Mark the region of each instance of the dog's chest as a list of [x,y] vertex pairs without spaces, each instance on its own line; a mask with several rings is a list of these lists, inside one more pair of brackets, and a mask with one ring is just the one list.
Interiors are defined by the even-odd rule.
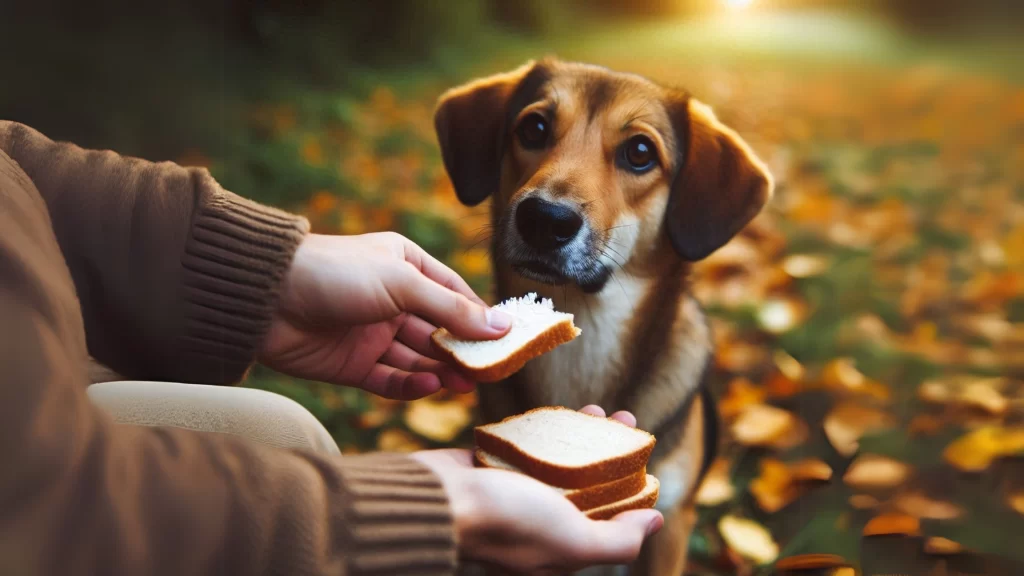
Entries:
[[610,392],[618,389],[625,374],[631,331],[635,324],[633,320],[636,303],[641,301],[649,286],[647,281],[622,276],[612,280],[601,293],[587,297],[578,294],[560,297],[553,293],[557,308],[574,314],[574,323],[583,331],[577,339],[531,361],[524,369],[526,385],[533,403],[537,405],[559,405],[578,408],[587,404],[605,402]]

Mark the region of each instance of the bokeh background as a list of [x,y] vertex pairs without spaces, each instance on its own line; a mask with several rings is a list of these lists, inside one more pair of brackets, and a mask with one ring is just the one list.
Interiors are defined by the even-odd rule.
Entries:
[[[713,316],[718,352],[714,380],[727,436],[720,459],[699,494],[701,519],[691,544],[691,574],[764,574],[802,569],[804,574],[1023,574],[1024,486],[1024,2],[1009,0],[857,0],[830,2],[806,0],[446,0],[350,2],[319,0],[196,0],[156,3],[116,0],[0,0],[0,117],[28,123],[52,137],[153,159],[208,166],[229,190],[309,216],[316,231],[349,234],[396,229],[460,271],[484,296],[490,293],[486,208],[466,209],[457,203],[441,164],[430,117],[436,97],[449,86],[548,54],[602,64],[687,87],[741,133],[770,165],[779,185],[774,203],[743,234],[698,268],[694,289]],[[440,396],[405,405],[257,370],[247,383],[295,397],[325,423],[346,453],[467,444],[475,398]]]

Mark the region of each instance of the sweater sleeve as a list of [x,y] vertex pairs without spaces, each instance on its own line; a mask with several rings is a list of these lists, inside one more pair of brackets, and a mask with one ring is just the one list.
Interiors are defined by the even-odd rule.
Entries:
[[85,321],[90,355],[127,378],[216,384],[240,381],[251,364],[271,319],[280,283],[297,247],[309,229],[305,219],[251,202],[222,189],[205,169],[181,167],[170,162],[154,163],[52,141],[31,128],[14,122],[0,121],[0,148],[19,164],[44,197],[60,247],[72,275]]
[[74,287],[51,228],[45,203],[18,166],[0,151],[0,415],[0,574],[111,576],[277,576],[453,574],[456,561],[456,544],[448,498],[437,476],[413,460],[396,454],[332,458],[263,446],[228,435],[199,433],[178,429],[116,425],[87,399],[85,378],[86,344]]

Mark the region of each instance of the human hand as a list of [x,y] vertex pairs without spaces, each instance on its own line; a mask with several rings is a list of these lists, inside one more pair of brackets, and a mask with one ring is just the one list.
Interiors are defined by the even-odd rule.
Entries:
[[503,336],[512,324],[508,314],[489,308],[456,273],[404,237],[391,232],[353,236],[309,235],[299,247],[284,282],[277,310],[259,354],[259,360],[270,368],[301,378],[355,386],[388,398],[408,400],[427,396],[443,386],[456,392],[469,392],[475,384],[439,359],[429,338],[438,325],[463,338],[491,339]]
[[[461,555],[470,560],[493,564],[519,573],[555,575],[599,564],[628,564],[637,558],[644,539],[660,529],[664,520],[660,513],[652,509],[628,511],[606,521],[591,520],[561,494],[549,486],[522,474],[498,469],[475,468],[470,451],[453,449],[417,452],[412,456],[432,469],[442,480],[451,503]],[[635,416],[627,412],[619,412],[610,416],[632,427],[636,424]],[[597,406],[588,406],[580,411],[604,417],[605,412]]]

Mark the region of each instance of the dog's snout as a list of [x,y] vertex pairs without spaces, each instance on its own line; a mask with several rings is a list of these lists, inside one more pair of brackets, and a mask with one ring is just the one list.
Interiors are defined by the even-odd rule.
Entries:
[[516,209],[516,226],[524,242],[536,250],[551,250],[559,248],[570,242],[577,235],[583,224],[583,219],[576,211],[569,207],[534,197],[530,197],[522,201]]

